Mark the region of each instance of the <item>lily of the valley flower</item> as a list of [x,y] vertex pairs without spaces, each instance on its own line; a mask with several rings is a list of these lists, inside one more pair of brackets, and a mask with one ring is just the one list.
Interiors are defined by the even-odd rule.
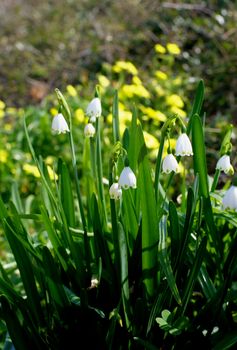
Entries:
[[222,200],[222,202],[224,209],[231,209],[237,211],[237,187],[232,185],[226,192]]
[[234,172],[233,167],[230,162],[230,158],[229,155],[223,155],[218,161],[216,167],[217,170],[224,171],[225,174],[228,174],[233,175]]
[[162,171],[167,174],[171,173],[173,170],[176,174],[179,170],[179,166],[177,161],[173,155],[174,154],[168,154],[163,160],[162,167]]
[[89,104],[86,111],[86,115],[90,117],[91,118],[93,118],[89,120],[92,121],[90,122],[95,121],[94,118],[96,117],[100,117],[102,112],[102,109],[100,99],[97,97],[95,97]]
[[118,183],[120,187],[124,188],[122,189],[127,189],[131,187],[132,188],[136,188],[136,177],[134,173],[130,167],[129,166],[125,166],[123,170],[120,175]]
[[84,134],[86,138],[87,137],[89,138],[94,136],[96,131],[94,127],[91,123],[89,123],[85,126],[84,130]]
[[113,183],[110,188],[109,190],[110,198],[112,199],[119,200],[121,198],[122,194],[122,189],[120,188],[118,183]]
[[178,156],[188,156],[193,155],[192,145],[191,144],[190,140],[187,135],[187,134],[184,133],[180,135],[176,143],[176,150],[175,155]]
[[52,130],[57,133],[59,134],[61,133],[65,133],[70,131],[67,123],[64,117],[60,112],[59,114],[55,115],[52,122]]

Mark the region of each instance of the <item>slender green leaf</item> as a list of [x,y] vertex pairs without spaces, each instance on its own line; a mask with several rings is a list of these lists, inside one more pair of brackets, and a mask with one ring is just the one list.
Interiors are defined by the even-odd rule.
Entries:
[[159,236],[158,255],[159,261],[162,267],[163,272],[167,280],[167,282],[172,293],[178,304],[181,304],[181,300],[178,289],[176,284],[175,279],[170,262],[168,254],[167,243],[167,217],[163,216],[160,221],[159,226]]
[[128,256],[127,245],[126,236],[122,225],[119,221],[118,226],[118,234],[119,242],[121,266],[121,283],[122,295],[123,305],[126,323],[127,329],[129,330],[131,326],[131,320],[130,299],[129,287],[128,274]]
[[118,99],[118,91],[116,90],[114,94],[113,105],[112,109],[113,121],[113,137],[114,143],[115,143],[120,140],[119,122],[119,116]]
[[200,81],[197,88],[194,101],[191,112],[189,117],[189,121],[187,129],[187,134],[189,135],[191,130],[192,124],[192,119],[195,114],[196,114],[200,115],[202,106],[203,105],[204,95],[204,84],[203,80],[200,80]]
[[143,145],[140,151],[139,158],[139,166],[138,185],[140,198],[142,217],[142,262],[143,280],[148,297],[154,296],[156,285],[156,274],[158,254],[157,250],[158,240],[158,222],[156,208],[156,202],[155,198],[154,187],[151,176],[151,170],[150,168],[145,144],[141,129],[140,130],[140,134],[143,139]]

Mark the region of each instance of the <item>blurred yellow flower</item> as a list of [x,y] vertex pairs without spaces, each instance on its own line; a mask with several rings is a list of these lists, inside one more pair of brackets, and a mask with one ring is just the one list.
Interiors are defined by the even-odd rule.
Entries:
[[158,110],[155,110],[150,107],[146,107],[142,105],[139,106],[140,110],[144,113],[144,115],[149,117],[156,121],[160,122],[164,122],[167,120],[167,116],[166,118],[165,114]]
[[119,73],[123,71],[127,71],[129,73],[133,75],[137,75],[138,74],[138,70],[137,69],[133,63],[128,61],[117,61],[113,67],[112,68],[112,69],[114,72]]
[[6,110],[6,111],[8,114],[12,114],[17,113],[17,109],[13,107],[8,107]]
[[3,130],[10,131],[12,130],[12,124],[10,123],[4,123],[3,128],[5,129]]
[[[27,174],[32,175],[37,178],[40,178],[40,173],[38,169],[35,165],[31,165],[26,163],[27,164],[23,164],[23,169]],[[47,167],[47,168],[49,176],[51,180],[58,179],[58,176],[48,164]]]
[[76,109],[74,113],[75,119],[78,123],[84,123],[85,121],[85,115],[83,109],[79,108],[77,109]]
[[155,90],[158,96],[164,96],[165,95],[165,91],[161,86],[157,85],[156,87],[155,85]]
[[125,98],[123,97],[131,98],[134,96],[136,96],[144,98],[149,98],[150,96],[150,94],[148,90],[142,85],[137,85],[133,84],[129,85],[128,84],[124,84],[121,88],[121,90],[120,97]]
[[6,163],[8,158],[8,152],[5,150],[0,150],[0,162],[2,163]]
[[106,88],[110,85],[110,82],[107,77],[101,74],[99,74],[97,78],[100,86]]
[[48,165],[52,165],[54,161],[54,158],[52,156],[48,156],[45,160],[45,163]]
[[155,73],[155,75],[158,79],[163,80],[167,80],[168,77],[167,74],[159,70],[158,69]]
[[37,178],[40,178],[40,173],[38,169],[35,165],[31,165],[26,163],[27,164],[23,164],[23,169],[27,174],[32,175]]
[[0,108],[0,118],[3,118],[5,114],[4,110],[1,110]]
[[171,110],[174,114],[180,115],[178,116],[185,118],[187,115],[187,113],[183,110],[178,107],[174,106],[173,107],[172,105]]
[[168,43],[167,45],[167,49],[169,52],[170,53],[175,55],[179,55],[181,52],[181,51],[178,45],[174,43]]
[[66,89],[67,89],[68,94],[73,97],[77,96],[77,92],[75,88],[76,87],[74,87],[71,85],[67,85]]
[[58,114],[58,110],[55,108],[51,108],[50,111],[51,115],[54,116]]
[[6,105],[5,104],[1,99],[0,101],[0,109],[4,109]]
[[138,76],[133,76],[132,80],[133,84],[138,85],[142,85],[142,82]]
[[166,53],[166,48],[163,46],[159,44],[156,44],[155,46],[155,50],[157,53],[161,53],[162,54]]
[[145,131],[143,131],[143,133],[145,141],[147,148],[152,149],[157,149],[159,145],[159,143],[155,137],[149,133]]
[[184,107],[184,103],[182,99],[179,95],[175,94],[173,94],[171,95],[166,97],[166,103],[171,106],[176,106],[174,107],[182,108]]

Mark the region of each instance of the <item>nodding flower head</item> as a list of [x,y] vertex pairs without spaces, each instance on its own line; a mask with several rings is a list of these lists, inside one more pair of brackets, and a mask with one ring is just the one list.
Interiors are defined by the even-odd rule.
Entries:
[[222,198],[222,202],[224,209],[228,209],[237,211],[237,187],[233,185],[225,192],[223,199]]
[[59,114],[55,115],[52,122],[52,130],[56,133],[60,134],[61,133],[65,133],[70,131],[67,123],[64,117],[60,112]]
[[124,188],[122,189],[127,189],[131,187],[132,188],[136,188],[136,177],[134,173],[130,167],[129,166],[125,166],[120,175],[118,183],[120,187]]
[[113,183],[110,188],[109,190],[110,198],[112,199],[119,200],[121,198],[122,194],[122,189],[120,188],[118,183]]
[[89,104],[86,111],[86,115],[91,118],[90,121],[94,121],[95,116],[96,117],[100,117],[102,112],[102,109],[100,99],[97,97],[95,97]]
[[84,131],[84,133],[85,137],[90,138],[94,136],[96,131],[94,127],[91,123],[89,123],[85,126]]
[[176,174],[179,170],[179,166],[178,163],[176,159],[173,155],[174,154],[168,154],[163,160],[162,167],[162,171],[167,174],[171,173],[173,170]]
[[176,150],[175,155],[178,156],[188,156],[193,155],[192,145],[191,144],[190,140],[187,135],[188,134],[184,133],[180,135],[176,143]]
[[230,162],[230,158],[229,155],[223,155],[218,161],[216,165],[216,169],[222,171],[224,171],[225,174],[229,174],[232,175],[234,174],[234,170],[233,167]]

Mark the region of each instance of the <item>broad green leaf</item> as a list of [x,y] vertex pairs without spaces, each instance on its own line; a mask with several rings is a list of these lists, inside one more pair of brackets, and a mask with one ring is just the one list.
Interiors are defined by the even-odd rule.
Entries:
[[207,239],[208,238],[204,237],[201,242],[198,249],[196,254],[188,276],[186,285],[184,291],[182,301],[182,305],[180,311],[181,315],[183,315],[184,314],[193,291],[200,269],[206,253],[206,249]]
[[202,106],[203,105],[204,95],[204,84],[203,80],[200,80],[200,81],[197,88],[194,101],[191,112],[189,117],[189,121],[187,129],[187,134],[189,135],[191,130],[192,124],[192,119],[195,114],[196,114],[200,115]]
[[169,203],[169,216],[170,228],[171,248],[171,258],[172,262],[174,262],[180,249],[181,241],[181,236],[179,224],[178,216],[175,204],[171,201]]
[[158,243],[158,222],[156,208],[156,202],[155,198],[154,187],[151,176],[151,170],[147,156],[147,152],[141,128],[140,128],[140,134],[143,139],[143,145],[140,151],[139,158],[139,164],[138,185],[140,198],[142,218],[142,266],[143,280],[146,291],[148,297],[153,297],[155,292],[156,286],[156,274],[158,255],[157,249]]
[[236,347],[237,341],[237,336],[236,331],[228,333],[227,334],[221,337],[221,339],[217,338],[218,339],[218,343],[213,345],[212,349],[215,350],[221,350],[234,349],[233,345],[234,346]]
[[195,174],[199,173],[199,185],[200,195],[204,197],[204,198],[208,198],[209,194],[208,184],[207,171],[206,157],[203,131],[203,127],[200,118],[197,114],[195,114],[192,119],[192,139],[194,164],[194,168]]
[[176,284],[175,279],[170,262],[168,254],[167,243],[167,217],[163,216],[160,221],[159,226],[159,236],[158,255],[159,261],[161,265],[163,272],[165,276],[170,289],[172,293],[178,304],[181,304],[181,300],[178,289]]
[[120,258],[121,264],[120,262],[121,270],[121,282],[122,295],[123,305],[126,323],[127,329],[129,330],[131,326],[131,319],[130,298],[129,288],[128,273],[128,256],[127,245],[126,236],[123,228],[121,223],[119,221],[118,226],[118,234],[119,242],[120,254]]
[[39,324],[42,324],[43,317],[40,303],[40,299],[38,291],[36,285],[33,266],[29,257],[24,247],[21,242],[18,238],[19,236],[17,232],[13,233],[15,229],[13,224],[10,219],[5,219],[4,230],[13,253],[19,269],[27,297],[29,306],[35,318]]
[[60,185],[60,194],[62,206],[64,210],[67,221],[69,226],[74,228],[75,226],[75,213],[74,200],[72,191],[71,180],[67,166],[64,162],[60,161],[59,160],[59,165]]

